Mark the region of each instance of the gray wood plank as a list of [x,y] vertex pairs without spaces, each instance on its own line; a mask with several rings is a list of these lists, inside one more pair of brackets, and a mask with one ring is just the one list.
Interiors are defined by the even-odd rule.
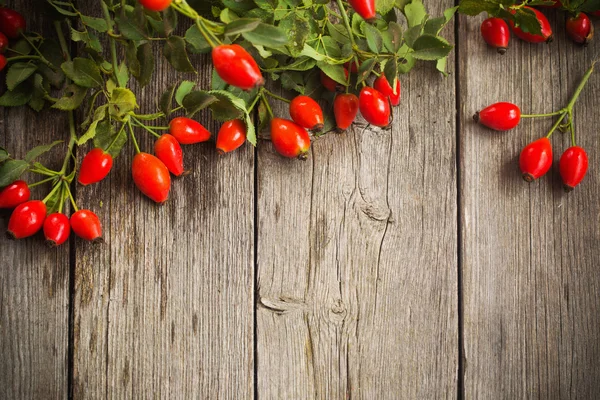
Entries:
[[[258,396],[267,399],[347,398],[383,399],[388,398],[454,398],[457,393],[458,342],[457,277],[457,240],[455,136],[455,79],[445,79],[426,66],[403,80],[403,100],[395,115],[395,122],[391,131],[367,127],[364,121],[346,135],[328,135],[315,143],[306,163],[280,158],[269,143],[260,147],[258,163],[258,281],[257,340]],[[435,14],[452,5],[450,0],[430,6]],[[285,114],[284,107],[279,107],[276,113]]]
[[[158,206],[141,195],[134,186],[129,168],[135,150],[130,145],[115,162],[115,166],[107,180],[95,186],[78,189],[78,198],[83,206],[96,210],[104,223],[106,243],[100,246],[78,243],[75,276],[74,393],[76,398],[250,398],[253,393],[253,280],[254,151],[250,145],[230,155],[219,158],[212,143],[184,147],[185,166],[193,172],[182,179],[174,180],[170,198],[164,206]],[[151,84],[140,92],[141,112],[154,112],[157,96],[179,77],[169,66],[161,64]],[[199,75],[186,77],[206,88],[211,78],[207,59],[195,58],[194,63],[201,71]],[[139,130],[137,136],[143,150],[152,151],[153,138]],[[216,133],[219,126],[211,121],[207,110],[198,120]]]
[[[1,211],[0,223],[0,325],[0,399],[63,398],[67,395],[68,380],[67,375],[69,316],[69,243],[57,249],[46,248],[42,234],[17,242],[10,241],[4,236],[11,212]],[[1,108],[0,146],[4,147],[16,158],[21,158],[33,147],[60,139],[68,140],[68,121],[64,113],[48,110],[37,113],[27,108]],[[7,1],[7,5],[27,15],[28,29],[54,36],[52,22],[44,19],[40,13],[28,13],[33,7],[35,0]],[[48,165],[60,169],[67,145],[59,146],[42,160]],[[32,199],[42,199],[48,192],[49,186],[43,185],[32,190]],[[31,183],[42,178],[29,174],[24,178]]]
[[[506,56],[499,56],[486,47],[478,32],[481,19],[460,19],[460,78],[461,120],[460,147],[462,231],[462,266],[464,306],[464,389],[466,399],[485,399],[492,398],[591,399],[600,397],[600,307],[598,266],[600,259],[597,243],[600,238],[598,191],[600,180],[596,166],[600,161],[600,140],[595,132],[597,121],[597,94],[600,87],[600,76],[594,75],[583,95],[576,113],[579,143],[589,151],[591,171],[582,186],[569,194],[563,193],[557,164],[544,179],[529,185],[522,181],[518,167],[518,154],[526,144],[542,136],[550,128],[552,121],[524,121],[515,131],[504,133],[491,132],[474,124],[470,118],[476,110],[497,101],[511,101],[521,105],[524,113],[547,112],[564,107],[582,75],[598,54],[599,44],[595,42],[586,49],[574,45],[564,36],[564,16],[548,12],[557,37],[551,45],[532,45],[514,40]],[[558,133],[553,139],[555,164],[569,144],[569,138]]]

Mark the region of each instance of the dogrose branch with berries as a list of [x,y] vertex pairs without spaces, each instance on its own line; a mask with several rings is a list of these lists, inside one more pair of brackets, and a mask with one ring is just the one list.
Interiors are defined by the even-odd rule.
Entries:
[[[101,222],[91,210],[79,209],[72,195],[73,184],[90,185],[105,179],[126,143],[131,140],[136,152],[131,168],[133,180],[142,193],[159,204],[168,200],[172,177],[185,174],[182,146],[210,141],[214,135],[192,118],[198,113],[210,110],[214,119],[223,123],[216,137],[217,151],[229,154],[247,141],[256,146],[259,138],[269,139],[278,153],[289,158],[305,159],[314,138],[350,127],[360,112],[367,122],[380,128],[390,125],[391,107],[399,105],[401,88],[399,76],[413,70],[419,60],[435,62],[436,69],[445,74],[447,57],[453,48],[440,34],[458,8],[447,9],[442,16],[431,18],[421,0],[283,0],[97,0],[94,15],[86,15],[72,1],[46,0],[45,15],[54,15],[55,38],[48,38],[27,30],[26,21],[18,10],[0,7],[0,70],[5,70],[6,90],[0,98],[0,107],[28,106],[37,112],[49,108],[69,113],[69,137],[31,150],[22,160],[12,159],[7,150],[0,148],[0,208],[13,208],[7,232],[12,239],[28,238],[42,229],[49,244],[60,245],[73,233],[86,240],[94,241],[102,239]],[[210,89],[195,89],[195,83],[187,80],[168,88],[158,99],[158,110],[140,110],[135,93],[128,86],[133,77],[142,88],[151,81],[155,66],[154,47],[161,47],[164,58],[180,73],[196,73],[189,54],[211,53],[214,72]],[[61,170],[52,170],[36,160],[65,139],[68,146]],[[264,88],[267,79],[298,95],[290,101]],[[142,132],[156,137],[153,154],[142,150],[135,137]],[[289,102],[290,120],[273,115],[272,101]],[[42,200],[30,200],[30,188],[39,185],[48,186],[48,195]],[[78,165],[74,156],[76,147],[88,148],[90,141],[94,145]],[[26,172],[42,178],[29,184],[19,178]],[[81,49],[72,56],[64,33]],[[187,25],[184,37],[174,33],[183,20]],[[70,202],[74,212],[69,218],[63,212],[65,203]],[[77,109],[84,120],[76,125],[74,113]]]

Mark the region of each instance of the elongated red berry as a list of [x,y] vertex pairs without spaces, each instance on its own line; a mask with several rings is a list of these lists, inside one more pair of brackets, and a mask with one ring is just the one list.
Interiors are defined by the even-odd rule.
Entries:
[[264,85],[264,79],[258,65],[254,59],[244,48],[236,44],[231,45],[220,45],[215,47],[212,51],[213,64],[218,74],[226,83],[244,90],[249,90]]
[[21,33],[26,31],[26,21],[24,17],[18,12],[14,10],[4,7],[0,7],[0,31],[8,37],[12,39],[16,39],[20,37]]
[[181,176],[184,172],[183,152],[179,142],[177,141],[175,137],[169,134],[163,134],[155,143],[155,154],[158,159],[162,161],[169,171],[176,176]]
[[89,210],[82,209],[73,214],[70,219],[70,224],[74,233],[81,238],[88,241],[98,241],[102,240],[102,226],[100,221],[96,214]]
[[46,215],[47,209],[45,204],[41,201],[37,200],[28,201],[17,206],[11,215],[8,226],[8,236],[13,239],[23,239],[34,235],[42,228]]
[[30,196],[30,190],[26,182],[21,180],[17,180],[0,191],[0,208],[14,208],[23,203],[29,200]]
[[211,133],[198,122],[189,118],[183,117],[174,118],[170,123],[170,134],[175,137],[180,144],[194,144],[207,141],[211,138]]
[[271,122],[271,140],[277,152],[285,157],[292,158],[306,159],[310,148],[310,138],[306,130],[292,121],[279,118],[273,118]]
[[385,96],[388,97],[392,106],[397,106],[400,104],[401,92],[401,86],[399,78],[396,81],[395,89],[393,89],[386,77],[383,74],[374,81],[373,87]]
[[5,56],[2,54],[0,54],[0,73],[5,68],[7,64],[7,60]]
[[376,13],[375,0],[347,0],[351,6],[355,11],[357,13],[364,19],[368,21],[372,20],[376,17]]
[[594,33],[594,28],[592,23],[589,17],[585,13],[581,12],[576,16],[568,18],[566,25],[566,29],[567,33],[572,40],[577,43],[586,45],[592,40]]
[[[515,26],[514,22],[510,20],[510,25],[514,34],[522,40],[532,43],[538,43],[551,42],[553,39],[553,34],[551,26],[548,20],[543,13],[538,10],[528,6],[524,6],[523,9],[529,10],[533,12],[541,26],[541,34],[533,34],[528,32],[524,32],[520,27]],[[516,11],[512,11],[513,15]]]
[[[346,86],[339,83],[334,80],[327,75],[322,71],[320,71],[320,77],[321,83],[328,91],[333,92],[343,92],[346,90]],[[349,75],[348,70],[344,67],[344,73],[347,80]]]
[[589,163],[587,154],[585,150],[578,146],[573,146],[566,150],[561,157],[559,165],[560,168],[560,172],[564,185],[566,191],[572,191],[575,187],[579,185],[584,178],[587,172]]
[[520,123],[521,115],[520,109],[517,105],[507,102],[500,102],[491,105],[478,112],[473,116],[474,120],[489,128],[499,131],[505,131],[513,129]]
[[217,138],[216,147],[219,153],[223,154],[231,152],[242,146],[246,140],[246,131],[247,133],[246,125],[240,120],[232,120],[224,123],[220,129]]
[[0,33],[0,53],[4,53],[7,49],[9,45],[9,41],[7,37],[1,31]]
[[371,124],[380,127],[385,127],[389,125],[390,121],[390,115],[391,113],[388,99],[382,93],[375,89],[370,87],[365,87],[360,91],[359,102],[359,109],[364,119]]
[[165,10],[169,7],[172,1],[173,0],[139,0],[139,3],[145,8],[151,11],[156,11],[156,12]]
[[544,137],[531,143],[525,147],[521,153],[519,161],[524,180],[531,182],[545,175],[550,170],[552,163],[552,149],[550,140]]
[[150,154],[142,152],[136,155],[133,160],[132,167],[132,174],[134,182],[140,191],[152,200],[158,203],[162,203],[167,200],[171,186],[171,181],[169,171],[163,162],[156,157]]
[[289,110],[290,115],[295,123],[306,129],[314,131],[319,131],[323,129],[324,123],[323,111],[318,103],[310,97],[301,95],[294,98],[290,103]]
[[484,20],[481,26],[481,32],[482,36],[488,45],[497,49],[498,53],[505,54],[508,48],[510,39],[510,32],[508,24],[503,19],[492,17]]
[[359,110],[359,100],[357,96],[353,94],[340,94],[336,96],[334,103],[334,114],[336,122],[337,127],[341,130],[345,130],[350,127],[355,120]]
[[111,155],[100,148],[95,148],[88,153],[84,158],[81,165],[78,178],[78,182],[83,185],[88,185],[102,181],[111,171],[113,164],[113,159]]
[[71,231],[69,219],[67,216],[61,213],[52,213],[45,220],[43,226],[44,235],[48,244],[53,247],[61,245],[67,241]]
[[357,62],[353,60],[344,64],[344,68],[352,73],[357,74],[361,64],[359,60],[358,64]]

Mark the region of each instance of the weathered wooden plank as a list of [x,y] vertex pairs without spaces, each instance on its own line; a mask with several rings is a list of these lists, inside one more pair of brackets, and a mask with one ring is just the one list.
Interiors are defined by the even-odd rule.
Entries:
[[[105,228],[105,244],[97,247],[79,243],[76,251],[74,362],[74,393],[76,397],[93,398],[250,398],[253,393],[253,249],[254,151],[250,145],[229,156],[218,157],[212,142],[202,145],[185,147],[185,164],[192,174],[174,181],[170,199],[164,206],[158,206],[142,196],[135,188],[131,178],[130,165],[134,152],[130,145],[118,159],[109,179],[95,186],[77,190],[81,205],[97,210]],[[180,77],[168,66],[161,64],[152,83],[142,91],[139,103],[143,112],[154,112],[157,96]],[[206,88],[211,80],[207,60],[198,58],[193,63],[202,70],[199,76],[187,76]],[[152,151],[153,138],[139,130],[136,134],[143,150]],[[199,120],[215,133],[218,127],[205,112]]]
[[[0,243],[0,356],[0,399],[53,398],[65,398],[67,390],[69,274],[69,247],[68,243],[57,249],[47,249],[41,235],[18,242],[11,242],[2,234]],[[68,122],[65,113],[47,110],[38,114],[28,108],[3,108],[0,113],[2,120],[0,124],[0,146],[4,147],[16,158],[22,158],[32,147],[48,143],[61,138],[68,140]],[[33,0],[8,1],[7,5],[27,15],[29,30],[53,34],[52,21],[45,20],[41,13],[28,13],[37,2]],[[43,161],[49,165],[60,169],[66,146],[60,146],[44,157]],[[48,186],[32,189],[32,198],[42,199],[47,193]],[[2,211],[0,230],[5,233],[10,213]],[[40,176],[26,175],[26,179],[32,183]]]
[[[453,79],[444,79],[431,69],[425,68],[402,80],[404,103],[396,110],[394,127],[388,131],[360,125],[346,135],[329,135],[315,143],[306,163],[281,159],[268,144],[259,148],[258,171],[258,279],[259,301],[257,313],[258,398],[278,399],[331,398],[455,398],[458,357],[456,172],[455,163],[455,83]],[[430,6],[436,14],[451,4],[451,0]]]
[[[551,120],[539,122],[523,121],[520,127],[509,133],[494,133],[472,123],[471,116],[476,110],[495,101],[511,101],[521,105],[524,112],[539,112],[559,109],[564,106],[579,80],[594,58],[599,47],[597,42],[586,49],[573,45],[564,35],[564,20],[561,14],[549,13],[557,39],[550,45],[532,45],[514,40],[506,56],[502,57],[487,49],[478,32],[481,19],[460,19],[461,156],[462,266],[464,302],[464,391],[467,399],[500,398],[586,398],[600,398],[600,316],[599,290],[600,286],[598,241],[600,237],[598,192],[600,177],[594,167],[600,162],[600,140],[594,132],[597,120],[596,106],[600,77],[594,76],[582,97],[577,113],[576,127],[580,135],[578,143],[589,150],[591,172],[582,187],[569,194],[563,194],[557,164],[544,179],[529,185],[522,181],[518,169],[518,154],[526,144],[544,135],[551,125]],[[558,133],[553,139],[555,163],[569,144],[569,138]]]

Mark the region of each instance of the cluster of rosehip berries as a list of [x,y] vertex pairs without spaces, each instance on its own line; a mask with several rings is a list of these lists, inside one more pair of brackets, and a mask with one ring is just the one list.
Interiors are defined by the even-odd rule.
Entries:
[[[505,54],[509,45],[510,37],[510,33],[509,26],[505,20],[497,17],[492,17],[483,21],[481,28],[481,34],[488,45],[497,49],[500,54]],[[566,24],[566,30],[568,35],[574,42],[585,45],[592,40],[594,32],[594,28],[589,16],[582,12],[580,12],[575,15],[568,18]],[[551,25],[545,15],[540,11],[532,7],[524,6],[523,8],[530,10],[533,12],[541,27],[541,34],[534,34],[525,32],[519,27],[515,26],[514,22],[509,21],[513,33],[522,40],[532,43],[550,43],[553,39],[553,33]],[[557,8],[562,6],[561,1],[556,1],[552,8]],[[591,14],[596,16],[600,16],[600,10]]]
[[9,45],[9,39],[18,39],[22,32],[26,31],[26,22],[23,16],[19,13],[11,9],[4,7],[0,7],[0,72],[7,66],[7,60],[3,53],[6,51]]

